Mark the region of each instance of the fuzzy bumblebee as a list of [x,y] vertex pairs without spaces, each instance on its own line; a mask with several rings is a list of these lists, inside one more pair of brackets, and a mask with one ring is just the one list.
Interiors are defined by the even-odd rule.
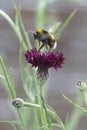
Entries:
[[51,49],[55,49],[57,47],[57,43],[53,34],[52,34],[47,31],[42,29],[38,29],[37,31],[33,33],[34,39],[39,41],[39,45],[41,41],[42,43],[42,45],[40,46],[39,50],[43,48],[45,46],[50,48]]

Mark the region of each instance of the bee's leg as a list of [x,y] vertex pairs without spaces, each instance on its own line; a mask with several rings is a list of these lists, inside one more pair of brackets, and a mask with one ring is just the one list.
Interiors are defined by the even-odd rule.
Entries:
[[46,50],[49,50],[49,47],[50,46],[46,45]]
[[38,40],[34,39],[34,43],[35,43],[34,47],[36,47],[37,43],[37,41]]
[[[36,44],[37,47],[40,47],[40,41],[36,39],[34,39],[34,42]],[[37,43],[39,43],[37,44]],[[39,45],[38,45],[39,44]]]
[[51,50],[50,46],[49,48],[49,52]]
[[48,45],[46,45],[46,50],[49,51],[51,50],[51,47]]
[[37,46],[40,48],[41,43],[39,39],[38,42],[39,45]]
[[39,44],[39,48],[40,46],[40,40],[38,40]]
[[44,44],[42,44],[39,49],[40,51],[44,46]]

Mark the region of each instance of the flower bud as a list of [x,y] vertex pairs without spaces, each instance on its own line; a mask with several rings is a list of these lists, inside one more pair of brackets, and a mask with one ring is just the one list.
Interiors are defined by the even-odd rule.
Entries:
[[12,101],[12,105],[16,108],[22,108],[24,105],[24,100],[20,98],[16,98]]
[[83,81],[78,81],[77,83],[77,87],[78,87],[81,93],[82,93],[86,92],[87,94],[87,87],[86,83]]
[[38,104],[30,103],[24,101],[24,100],[20,98],[16,98],[12,101],[12,105],[16,108],[21,108],[25,107],[34,108],[39,108],[42,107]]
[[87,105],[87,84],[83,81],[78,81],[77,84],[77,86],[81,93],[83,97],[83,99],[86,105]]

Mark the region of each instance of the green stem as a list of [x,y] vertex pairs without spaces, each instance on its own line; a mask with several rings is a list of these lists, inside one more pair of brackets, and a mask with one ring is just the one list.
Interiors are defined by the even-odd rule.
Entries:
[[[42,88],[43,90],[43,86],[39,86],[40,88],[40,98],[41,102],[40,100],[41,104],[41,108],[42,114],[42,119],[44,126],[45,126],[51,130],[51,125],[48,113],[45,103],[44,97],[43,94],[44,96],[43,92]],[[44,114],[44,118],[43,120],[43,116]]]
[[10,120],[0,120],[0,123],[5,123],[12,124],[16,125],[14,124],[18,124],[19,123],[15,120],[16,121],[12,120],[14,121]]
[[[25,69],[24,64],[23,64],[23,55],[22,54],[23,54],[23,48],[22,47],[20,47],[20,52],[19,52],[19,64],[20,64],[21,78],[22,79],[23,88],[28,98],[32,101],[33,101],[33,95],[32,95],[32,92],[30,92],[31,90],[30,90],[30,87],[32,83],[32,76],[30,75],[30,73],[29,73],[29,68],[27,68]],[[29,93],[30,92],[30,93]]]
[[[67,122],[66,123],[66,130],[75,130],[79,121],[80,117],[82,116],[82,112],[78,110],[81,110],[77,108],[79,107],[76,107],[79,105],[74,105],[77,103],[75,103],[64,95],[64,94],[61,95],[70,103],[75,106],[75,108],[71,116]],[[79,95],[76,101],[81,107],[83,105],[83,101],[81,95]]]
[[11,18],[7,15],[4,11],[0,10],[0,13],[6,20],[12,28],[16,34],[17,37],[21,45],[22,43],[24,50],[27,50],[27,47],[22,37],[19,27],[15,25]]
[[25,29],[24,25],[22,21],[21,15],[19,15],[19,20],[22,32],[23,32],[25,41],[27,45],[27,49],[30,50],[32,48],[29,38],[28,34]]
[[[14,99],[16,96],[16,94],[11,85],[10,82],[8,75],[6,71],[4,63],[0,55],[0,63],[4,76],[9,90],[11,98]],[[23,130],[25,129],[25,127],[23,119],[21,113],[17,111],[20,122],[22,125],[19,126],[23,127]]]
[[[36,79],[36,75],[34,74],[37,72],[32,69],[32,74],[33,80],[32,78],[33,82],[32,80],[34,87],[34,91],[35,103],[40,105],[40,99],[38,95],[39,89]],[[41,125],[42,127],[42,121],[41,117],[40,110],[36,109],[34,109],[36,116],[37,127],[38,125],[40,129]],[[41,109],[41,108],[40,107],[40,109]]]
[[4,11],[0,10],[0,14],[3,16],[13,29],[16,33],[16,30],[15,25],[11,19]]
[[9,91],[12,99],[16,97],[16,93],[13,89],[10,83],[10,81],[7,73],[6,70],[2,57],[0,55],[0,64],[5,78]]
[[40,102],[41,107],[40,112],[42,124],[41,128],[42,126],[44,129],[45,130],[46,124],[47,124],[45,120],[44,109],[43,110],[42,100],[40,96],[40,100],[41,104]]
[[87,115],[87,111],[83,108],[77,104],[75,103],[63,94],[61,95],[71,104],[77,108],[81,111],[86,115]]
[[27,127],[25,123],[24,119],[20,110],[17,110],[18,119],[19,119],[20,126],[22,130],[27,130],[27,128],[25,127]]
[[22,20],[20,11],[17,7],[14,1],[15,0],[11,0],[13,5],[13,7],[16,13],[16,21],[18,21],[18,25],[20,26],[21,30],[23,33],[25,41],[27,45],[27,48],[30,49],[32,48],[29,40],[28,33],[26,31]]
[[57,121],[57,123],[61,125],[62,130],[65,130],[65,127],[63,123],[60,118],[56,112],[53,112],[55,111],[48,108],[47,109],[48,113]]
[[24,104],[24,107],[29,107],[32,108],[30,107],[37,108],[41,108],[41,106],[37,104],[30,103],[26,102],[22,103]]

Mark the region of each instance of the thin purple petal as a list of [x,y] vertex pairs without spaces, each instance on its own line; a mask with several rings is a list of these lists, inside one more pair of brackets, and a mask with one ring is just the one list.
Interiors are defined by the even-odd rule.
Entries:
[[35,48],[29,51],[27,50],[25,54],[26,59],[28,63],[32,64],[33,67],[44,68],[48,69],[52,67],[57,70],[57,69],[62,67],[62,65],[64,62],[65,58],[64,58],[62,53],[56,52],[44,52],[44,53],[39,51]]

